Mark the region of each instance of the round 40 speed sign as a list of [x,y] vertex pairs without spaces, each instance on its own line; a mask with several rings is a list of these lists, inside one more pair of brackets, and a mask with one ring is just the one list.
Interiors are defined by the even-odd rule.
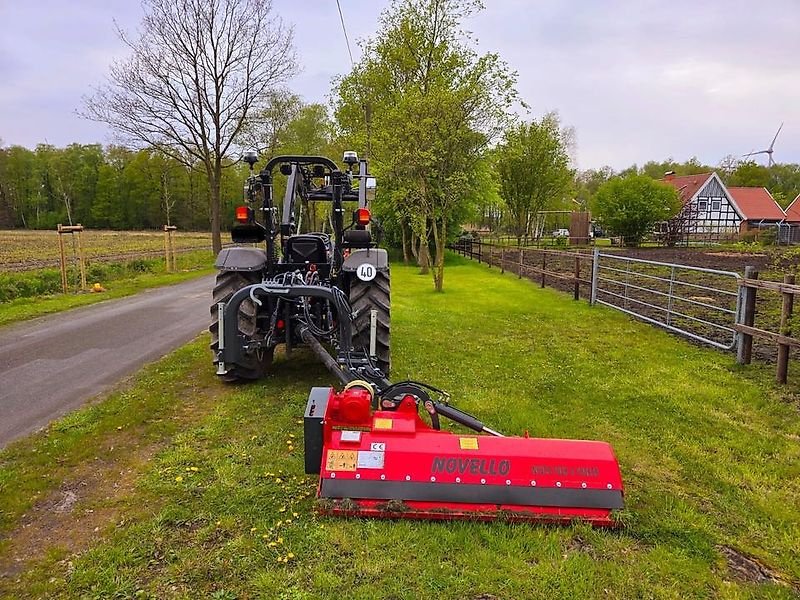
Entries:
[[356,274],[359,279],[366,282],[373,280],[377,274],[377,270],[373,264],[364,263],[359,265],[356,271]]

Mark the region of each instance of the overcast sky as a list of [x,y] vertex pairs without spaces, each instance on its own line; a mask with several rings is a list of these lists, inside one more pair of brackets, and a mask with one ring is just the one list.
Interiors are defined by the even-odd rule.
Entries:
[[[518,88],[534,116],[557,109],[564,123],[576,127],[578,167],[582,169],[609,165],[618,168],[655,159],[696,157],[714,165],[726,154],[738,155],[767,147],[781,122],[786,122],[774,148],[778,162],[800,162],[800,1],[688,0],[484,0],[488,8],[465,24],[477,36],[479,52],[496,51],[520,74]],[[3,145],[21,144],[30,147],[45,141],[60,146],[73,142],[109,142],[112,138],[106,128],[74,116],[83,96],[104,79],[112,59],[126,52],[115,35],[113,20],[129,31],[135,29],[143,13],[135,0],[0,0],[0,139]],[[332,76],[350,69],[335,0],[273,0],[275,11],[294,27],[296,47],[303,69],[289,85],[308,101],[326,102]],[[356,62],[360,53],[355,41],[375,33],[380,12],[389,2],[374,0],[341,0]]]

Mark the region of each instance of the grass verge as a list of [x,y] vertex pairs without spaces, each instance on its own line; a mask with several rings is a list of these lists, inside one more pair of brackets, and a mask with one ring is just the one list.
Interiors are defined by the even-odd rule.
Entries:
[[[177,271],[173,273],[160,272],[163,268],[163,260],[153,259],[144,259],[113,265],[98,265],[107,278],[91,277],[91,272],[87,283],[91,287],[97,280],[106,290],[100,293],[84,292],[69,294],[40,295],[35,297],[22,297],[0,303],[0,326],[110,299],[132,295],[144,289],[176,283],[214,272],[213,266],[213,254],[205,249],[185,253],[177,256]],[[0,275],[1,278],[23,280],[37,277],[37,272],[23,272]],[[54,277],[58,280],[58,271],[52,271]]]
[[[11,574],[0,580],[0,592],[22,597],[252,598],[619,598],[658,597],[793,598],[800,587],[800,422],[795,392],[774,388],[769,367],[737,368],[729,355],[698,348],[611,311],[572,302],[563,295],[455,258],[446,272],[445,294],[432,293],[430,279],[401,266],[393,269],[394,380],[412,376],[450,390],[457,405],[506,433],[604,439],[616,447],[627,488],[624,528],[610,533],[581,526],[549,527],[495,523],[436,523],[323,519],[313,515],[314,478],[303,475],[301,414],[309,387],[331,382],[321,367],[300,353],[261,383],[231,388],[213,380],[204,338],[146,369],[129,390],[99,405],[78,412],[0,454],[0,504],[3,508],[1,561]],[[25,555],[25,530],[46,528],[53,513],[66,515],[51,528],[53,541],[34,536]],[[133,464],[113,457],[136,445],[147,449]],[[99,493],[75,493],[86,480],[106,482]],[[62,513],[68,490],[78,496]]]

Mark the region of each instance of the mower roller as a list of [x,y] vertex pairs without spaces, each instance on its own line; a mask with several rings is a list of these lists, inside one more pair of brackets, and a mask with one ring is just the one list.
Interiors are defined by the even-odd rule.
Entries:
[[[232,229],[233,242],[248,244],[266,242],[266,248],[238,247],[224,249],[217,258],[218,274],[211,311],[212,350],[217,374],[226,382],[260,378],[273,368],[273,350],[283,344],[287,357],[295,345],[308,347],[344,387],[311,389],[304,419],[305,472],[319,475],[318,510],[325,514],[392,518],[551,521],[581,520],[600,526],[615,526],[612,511],[623,508],[623,487],[618,463],[610,446],[602,442],[504,436],[449,404],[447,393],[417,381],[389,382],[390,344],[389,266],[387,254],[372,237],[372,226],[380,231],[367,206],[370,181],[367,164],[353,152],[345,152],[343,171],[330,159],[313,156],[281,156],[271,159],[258,175],[252,170],[258,156],[252,152],[243,157],[252,169],[246,185],[246,205],[236,209],[238,225]],[[328,204],[331,233],[304,230],[303,223],[316,223],[314,203]],[[287,179],[281,219],[273,199],[273,169],[278,168]],[[441,417],[474,431],[466,435],[441,430]],[[355,206],[350,224],[345,225],[345,202]]]

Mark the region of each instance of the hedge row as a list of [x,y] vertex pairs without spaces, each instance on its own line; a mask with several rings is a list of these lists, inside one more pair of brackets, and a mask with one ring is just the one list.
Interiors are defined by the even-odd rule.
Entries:
[[[0,303],[7,302],[15,299],[57,294],[62,292],[60,272],[58,269],[42,269],[33,271],[0,273]],[[163,259],[135,259],[118,263],[96,263],[88,265],[86,271],[88,284],[99,282],[103,283],[115,280],[130,278],[143,273],[153,273],[163,271],[164,265]],[[80,281],[80,276],[77,268],[71,266],[68,270],[68,279],[71,287],[76,288]]]

